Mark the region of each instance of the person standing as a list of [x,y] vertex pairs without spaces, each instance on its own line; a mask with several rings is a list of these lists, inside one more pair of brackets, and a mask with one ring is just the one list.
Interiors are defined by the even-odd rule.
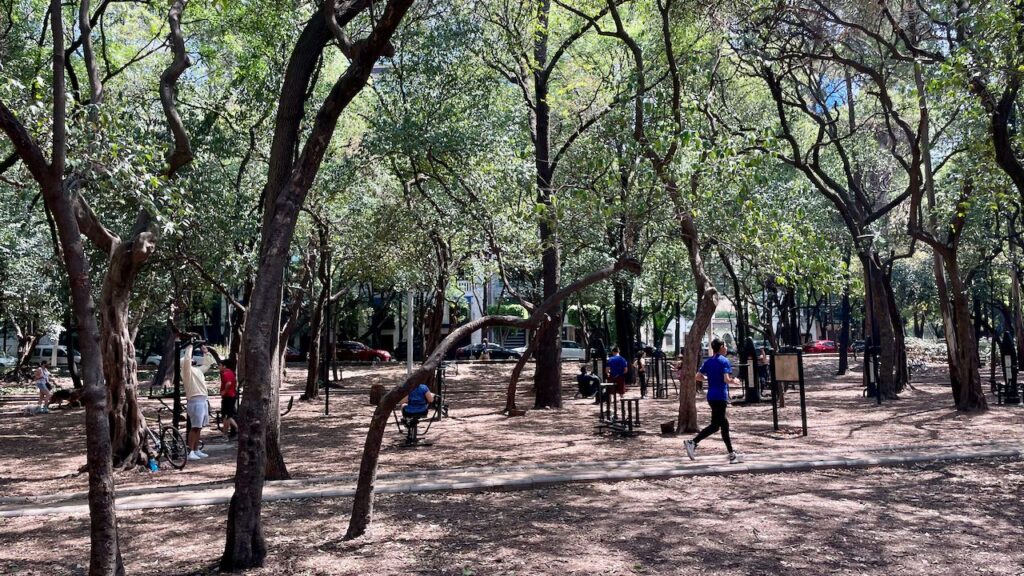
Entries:
[[36,386],[39,393],[39,402],[36,413],[48,413],[48,404],[51,397],[51,375],[48,370],[48,361],[42,361],[33,374],[33,381]]
[[638,378],[641,390],[641,398],[646,398],[647,390],[646,371],[645,373],[644,358],[645,354],[643,350],[639,350],[636,354],[633,362],[637,377]]
[[206,346],[202,346],[203,359],[199,366],[193,366],[192,360],[193,344],[188,344],[184,348],[180,362],[181,379],[186,396],[186,411],[190,422],[186,442],[189,448],[188,460],[197,460],[208,457],[206,453],[198,449],[201,431],[209,422],[209,406],[208,391],[205,380],[205,372],[214,364]]
[[614,393],[620,395],[624,395],[626,391],[625,381],[626,375],[629,371],[629,364],[627,360],[619,355],[619,348],[616,346],[611,349],[611,355],[607,361],[607,370],[609,379],[614,385]]
[[726,356],[728,349],[720,339],[714,339],[711,344],[713,355],[703,363],[697,376],[698,380],[707,381],[707,399],[712,415],[710,424],[698,433],[694,439],[685,441],[684,446],[689,459],[694,460],[696,450],[700,442],[712,434],[720,430],[722,438],[728,452],[729,463],[737,463],[741,461],[741,455],[733,450],[729,433],[729,425],[726,415],[726,411],[729,401],[729,394],[728,385],[739,382],[732,376],[732,367]]
[[220,388],[222,424],[228,435],[229,439],[237,436],[237,423],[235,419],[237,414],[237,379],[233,368],[235,363],[231,360],[226,360],[220,363],[220,376],[221,384]]

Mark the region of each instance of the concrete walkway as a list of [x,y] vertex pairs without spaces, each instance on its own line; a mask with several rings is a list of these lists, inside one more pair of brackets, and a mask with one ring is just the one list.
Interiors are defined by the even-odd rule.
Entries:
[[[671,458],[439,469],[379,474],[376,481],[376,493],[415,493],[445,491],[515,490],[571,482],[599,482],[691,476],[793,472],[835,468],[860,468],[874,466],[893,466],[933,462],[1004,458],[1021,458],[1024,454],[1024,444],[1017,442],[973,442],[949,446],[931,443],[841,452],[795,452],[745,455],[743,463],[727,464],[725,455],[706,448],[699,453],[697,461],[691,462],[684,454]],[[116,509],[129,510],[227,504],[232,494],[232,483],[166,486],[142,486],[118,490]],[[263,501],[353,496],[356,477],[349,475],[266,482],[263,494]],[[47,515],[87,515],[88,511],[85,492],[59,496],[6,498],[0,499],[0,517]]]

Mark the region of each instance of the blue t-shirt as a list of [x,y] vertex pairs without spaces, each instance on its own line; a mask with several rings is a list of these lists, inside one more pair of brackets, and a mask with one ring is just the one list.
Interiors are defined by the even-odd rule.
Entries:
[[607,364],[609,371],[611,377],[616,377],[625,374],[628,364],[627,360],[620,355],[614,355],[608,359]]
[[729,397],[728,386],[724,377],[725,374],[732,374],[732,368],[730,362],[725,356],[720,355],[716,355],[705,360],[699,371],[706,379],[708,384],[707,401],[728,401]]
[[408,403],[405,409],[410,413],[426,412],[429,406],[425,396],[429,391],[427,384],[420,384],[408,394]]

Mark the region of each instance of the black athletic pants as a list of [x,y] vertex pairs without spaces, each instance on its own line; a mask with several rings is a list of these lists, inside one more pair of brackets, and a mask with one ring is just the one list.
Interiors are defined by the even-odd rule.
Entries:
[[729,424],[726,415],[727,401],[709,400],[708,403],[711,406],[712,416],[710,424],[699,433],[694,439],[694,444],[697,444],[704,439],[720,429],[722,438],[729,453],[733,451],[729,434]]

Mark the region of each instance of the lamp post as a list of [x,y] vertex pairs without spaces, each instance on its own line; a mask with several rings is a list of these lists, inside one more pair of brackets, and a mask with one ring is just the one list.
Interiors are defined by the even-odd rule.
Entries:
[[865,317],[870,320],[871,330],[871,336],[865,347],[865,377],[869,394],[873,391],[879,405],[883,402],[879,378],[879,327],[873,304],[873,276],[872,249],[875,238],[874,234],[869,232],[858,236],[855,239],[858,248],[864,256],[867,279],[865,306]]

